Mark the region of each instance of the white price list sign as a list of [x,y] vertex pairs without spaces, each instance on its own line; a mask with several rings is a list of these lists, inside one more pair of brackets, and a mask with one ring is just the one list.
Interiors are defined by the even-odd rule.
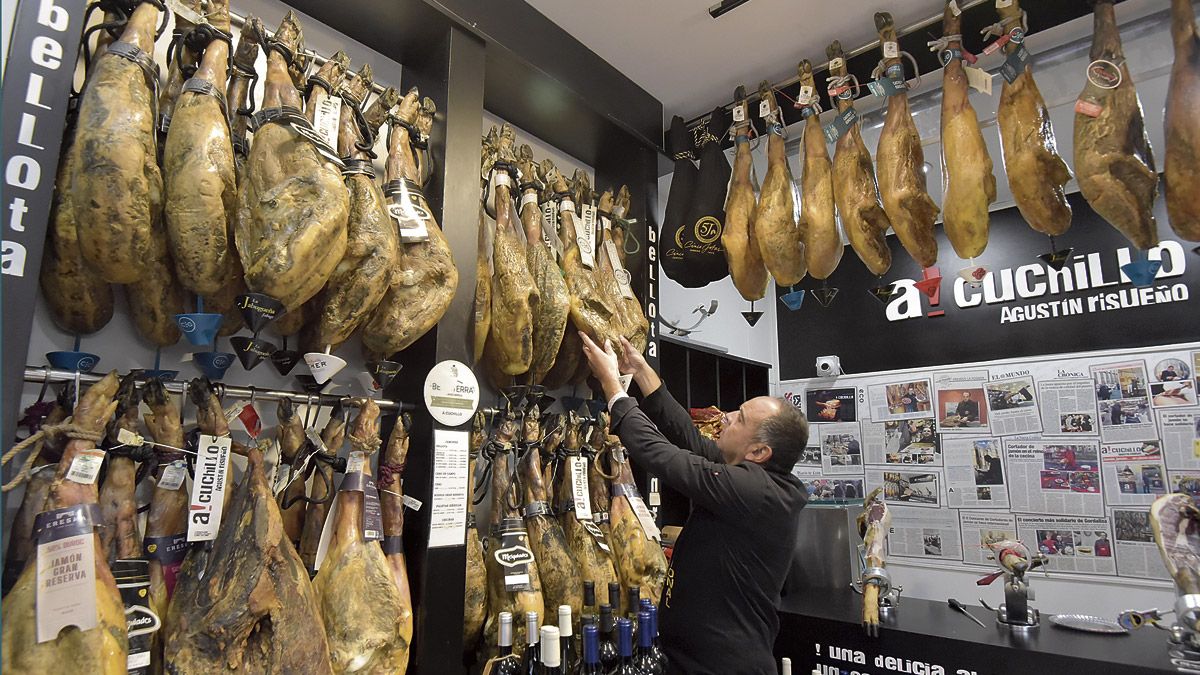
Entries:
[[433,488],[430,500],[430,525],[429,548],[459,546],[465,545],[466,516],[468,489],[469,432],[440,429],[434,429],[434,442]]

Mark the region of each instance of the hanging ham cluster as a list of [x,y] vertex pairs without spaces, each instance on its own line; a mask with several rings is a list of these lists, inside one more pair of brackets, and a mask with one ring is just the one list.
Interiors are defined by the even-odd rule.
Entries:
[[[89,31],[86,81],[66,132],[40,284],[56,325],[75,335],[97,332],[112,318],[114,285],[124,287],[137,333],[159,348],[179,340],[174,315],[197,308],[226,315],[220,335],[231,335],[243,326],[234,298],[248,291],[264,293],[283,303],[285,313],[274,325],[283,337],[298,333],[306,350],[336,349],[358,333],[369,358],[385,358],[410,346],[442,318],[457,287],[457,272],[447,243],[421,191],[432,172],[425,152],[436,108],[414,88],[402,97],[392,88],[373,98],[371,66],[351,72],[349,59],[339,51],[309,77],[300,23],[290,12],[272,35],[252,17],[234,41],[227,0],[187,0],[180,3],[207,22],[196,26],[182,13],[176,15],[176,34],[162,87],[153,57],[160,3],[143,1],[127,17],[118,10],[104,17],[107,28]],[[377,172],[373,146],[387,124],[386,170]],[[255,105],[255,63],[260,50],[267,56],[261,100]]]

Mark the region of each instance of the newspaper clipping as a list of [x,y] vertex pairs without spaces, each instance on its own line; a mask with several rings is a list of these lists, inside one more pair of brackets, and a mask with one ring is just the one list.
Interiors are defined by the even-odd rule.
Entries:
[[812,423],[853,422],[857,420],[856,412],[858,395],[856,386],[843,388],[811,389],[805,392],[805,408],[808,421]]
[[1171,492],[1178,492],[1190,495],[1194,498],[1200,499],[1200,471],[1196,470],[1168,470]]
[[1038,399],[1041,405],[1043,436],[1052,437],[1093,437],[1098,435],[1099,429],[1096,419],[1096,394],[1091,381],[1087,379],[1054,379],[1040,382],[1038,388]]
[[901,557],[930,558],[957,562],[963,559],[963,543],[960,537],[959,522],[955,511],[944,509],[932,510],[898,507],[890,509],[892,523],[888,538],[889,555]]
[[1161,431],[1166,464],[1173,469],[1200,469],[1200,413],[1191,411],[1168,410],[1158,412],[1159,427]]
[[940,373],[934,375],[933,380],[936,404],[935,415],[939,432],[946,434],[969,433],[976,435],[985,435],[989,433],[988,411],[985,400],[984,384],[988,378],[987,370]]
[[1154,421],[1151,415],[1148,394],[1148,381],[1145,364],[1141,361],[1121,362],[1090,367],[1097,398],[1100,431],[1102,440],[1107,443],[1116,443],[1157,439]]
[[951,508],[1009,508],[1009,494],[1004,478],[1001,444],[998,439],[947,438],[943,442],[945,457],[945,472],[947,491],[947,505]]
[[807,445],[794,467],[792,473],[804,482],[811,478],[820,477],[822,465],[821,460],[820,425],[814,425],[811,430]]
[[1036,513],[1051,513],[1068,515],[1104,516],[1104,506],[1101,484],[1098,444],[1092,443],[1045,442],[1035,438],[1014,438],[1005,441],[1006,460],[1011,507],[1013,511]]
[[1154,579],[1171,579],[1154,539],[1148,509],[1114,508],[1111,513],[1114,530],[1117,569],[1119,576]]
[[1017,538],[1014,516],[1011,513],[960,511],[961,537],[963,545],[963,561],[968,564],[994,566],[994,561],[990,559],[991,552],[985,544],[989,541]]
[[1150,393],[1152,406],[1156,408],[1191,406],[1197,406],[1197,394],[1191,368],[1187,361],[1179,358],[1166,358],[1158,360],[1151,373]]
[[1150,505],[1156,499],[1167,492],[1167,480],[1160,442],[1154,441],[1137,443],[1107,444],[1101,446],[1101,461],[1104,477],[1105,499],[1110,506]]
[[927,417],[932,415],[931,391],[930,379],[906,380],[892,383],[869,386],[868,392],[871,408],[871,419],[877,421],[908,419],[919,417]]
[[810,503],[817,502],[861,502],[864,496],[862,477],[853,477],[851,478],[818,478],[804,481],[809,497]]
[[883,487],[884,501],[889,504],[930,508],[942,507],[941,478],[940,470],[936,471],[917,469],[912,470],[887,467],[869,467],[866,472],[867,488]]
[[1047,569],[1052,572],[1078,573],[1116,575],[1116,566],[1110,534],[1110,525],[1107,517],[1080,517],[1037,515],[1016,515],[1018,537],[1033,549],[1035,545],[1038,550],[1048,558]]
[[863,475],[863,457],[861,445],[859,423],[845,423],[825,424],[818,426],[818,435],[820,443],[822,474],[828,476],[847,474]]
[[908,420],[897,420],[880,423],[864,422],[862,428],[867,464],[920,465],[942,466],[942,455],[934,418],[927,417]]
[[986,388],[992,433],[997,436],[1002,436],[1041,433],[1042,427],[1033,378],[1027,374],[990,381],[986,384]]

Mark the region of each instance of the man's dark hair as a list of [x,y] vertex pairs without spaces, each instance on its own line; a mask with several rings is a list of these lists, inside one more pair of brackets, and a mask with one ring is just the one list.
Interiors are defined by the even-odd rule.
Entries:
[[780,411],[762,421],[755,437],[758,442],[764,443],[772,449],[772,456],[762,465],[765,469],[781,473],[790,473],[806,447],[809,435],[809,427],[807,419],[801,410],[782,398],[775,398],[780,406]]

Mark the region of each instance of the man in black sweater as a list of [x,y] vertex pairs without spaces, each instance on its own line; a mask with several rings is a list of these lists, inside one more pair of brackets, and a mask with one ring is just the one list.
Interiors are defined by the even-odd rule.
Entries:
[[[585,355],[609,402],[612,432],[620,437],[632,460],[690,499],[694,508],[676,543],[660,605],[659,632],[670,664],[669,672],[691,675],[774,675],[777,671],[772,651],[779,624],[776,609],[796,544],[798,516],[807,499],[805,487],[790,472],[807,443],[808,424],[800,410],[779,398],[759,397],[746,402],[736,411],[726,413],[719,442],[704,438],[639,353],[623,338],[620,359],[608,343],[602,348],[583,335]],[[640,404],[623,393],[619,373],[632,374],[644,396]]]

